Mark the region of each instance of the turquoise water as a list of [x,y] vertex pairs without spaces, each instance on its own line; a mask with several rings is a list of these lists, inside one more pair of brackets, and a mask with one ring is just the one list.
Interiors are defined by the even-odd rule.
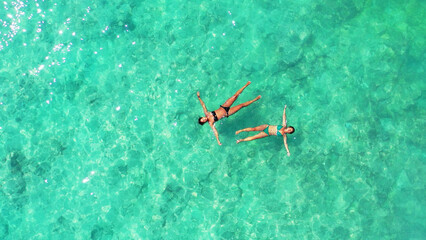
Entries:
[[[185,1],[33,1],[23,2],[6,0],[0,6],[0,239],[426,239],[425,136],[426,3],[419,0],[393,1],[201,1],[189,3]],[[253,81],[237,100],[238,104],[262,94],[262,99],[231,117],[216,123],[223,145],[218,147],[209,126],[198,126],[197,119],[203,113],[196,96],[198,90],[210,111],[214,110],[248,81]],[[236,130],[268,123],[279,124],[286,103],[288,123],[297,129],[288,139],[291,156],[287,157],[281,139],[272,137],[236,145],[235,140],[253,133],[234,134]]]

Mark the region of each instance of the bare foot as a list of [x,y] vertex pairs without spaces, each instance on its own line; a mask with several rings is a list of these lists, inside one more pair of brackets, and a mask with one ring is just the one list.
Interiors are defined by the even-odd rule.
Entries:
[[261,98],[261,95],[260,95],[256,97],[256,101],[257,100]]
[[241,132],[243,131],[241,130],[239,130],[235,132],[236,135],[240,133]]
[[236,143],[239,144],[237,143],[241,142],[241,140],[237,140]]

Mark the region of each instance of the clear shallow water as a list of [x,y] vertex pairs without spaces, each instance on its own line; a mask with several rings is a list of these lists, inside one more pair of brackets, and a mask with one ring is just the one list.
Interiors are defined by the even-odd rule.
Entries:
[[[6,1],[0,11],[0,142],[0,239],[189,239],[424,239],[426,235],[425,216],[425,97],[425,4],[421,1],[398,2],[366,1],[288,2],[284,1],[204,2],[163,1],[156,3],[134,1],[108,2],[20,2]],[[249,80],[253,82],[239,98],[238,104],[262,94],[262,99],[232,117],[217,123],[223,145],[217,146],[209,127],[199,127],[196,121],[202,111],[195,94],[199,90],[210,111],[214,110]],[[288,141],[292,156],[287,158],[281,140],[273,137],[236,145],[235,140],[250,134],[233,135],[236,130],[266,123],[279,124],[284,104],[288,105],[288,123],[297,129]]]

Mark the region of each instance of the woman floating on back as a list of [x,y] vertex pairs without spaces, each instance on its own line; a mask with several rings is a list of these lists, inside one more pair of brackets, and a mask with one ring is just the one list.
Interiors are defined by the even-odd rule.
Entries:
[[247,128],[237,131],[236,134],[238,134],[241,132],[255,131],[259,131],[261,132],[253,136],[238,140],[237,139],[237,143],[244,141],[249,141],[262,138],[272,136],[270,135],[279,136],[283,136],[284,144],[287,151],[287,155],[290,156],[290,153],[287,142],[287,138],[286,133],[292,134],[295,130],[292,126],[287,127],[286,120],[286,106],[287,108],[286,104],[283,113],[283,120],[282,125],[270,125],[266,124],[262,125],[252,128]]
[[214,123],[218,121],[222,118],[231,116],[242,108],[248,106],[262,97],[260,95],[254,99],[250,101],[243,103],[233,107],[231,107],[234,102],[242,92],[242,91],[252,82],[248,81],[245,86],[238,90],[237,92],[215,111],[209,112],[200,97],[200,93],[198,91],[197,94],[198,98],[202,106],[204,111],[205,117],[200,117],[198,121],[201,126],[207,122],[208,122],[213,131],[219,145],[221,144],[218,133],[214,125]]

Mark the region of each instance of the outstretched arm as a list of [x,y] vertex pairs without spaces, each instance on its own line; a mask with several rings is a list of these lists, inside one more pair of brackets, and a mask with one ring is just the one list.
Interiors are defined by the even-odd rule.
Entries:
[[286,127],[286,106],[287,108],[286,104],[283,112],[283,121],[282,125],[285,129]]
[[290,156],[290,153],[287,142],[287,138],[286,134],[284,134],[283,139],[284,139],[284,143],[287,153],[288,156]]
[[213,124],[209,122],[210,125],[213,131],[219,145],[222,145],[219,139],[219,135],[214,125],[215,124]]
[[205,115],[206,115],[206,117],[208,112],[206,107],[204,103],[200,97],[200,93],[198,92],[197,91],[197,96],[203,108]]

